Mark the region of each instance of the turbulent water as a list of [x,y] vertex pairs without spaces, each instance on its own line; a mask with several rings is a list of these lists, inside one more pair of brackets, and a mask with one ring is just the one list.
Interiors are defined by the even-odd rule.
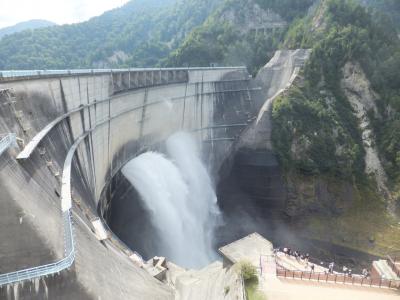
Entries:
[[169,138],[166,143],[168,156],[154,152],[147,152],[130,161],[122,170],[123,174],[138,191],[145,207],[150,214],[152,223],[158,232],[160,255],[165,256],[172,261],[180,265],[192,268],[199,268],[209,263],[216,256],[212,246],[214,229],[217,224],[220,214],[217,204],[217,199],[208,173],[201,161],[199,152],[194,141],[188,133],[177,133]]

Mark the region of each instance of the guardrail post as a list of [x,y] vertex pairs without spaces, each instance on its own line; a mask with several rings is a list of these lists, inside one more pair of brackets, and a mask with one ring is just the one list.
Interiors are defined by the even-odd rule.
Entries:
[[336,284],[337,280],[337,274],[335,274],[335,279],[334,281]]
[[379,288],[380,287],[381,289],[382,282],[382,278],[380,278]]
[[320,278],[320,273],[318,273],[317,281],[319,282]]

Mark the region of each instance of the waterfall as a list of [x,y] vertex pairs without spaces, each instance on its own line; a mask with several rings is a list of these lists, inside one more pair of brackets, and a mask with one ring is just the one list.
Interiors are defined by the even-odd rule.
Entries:
[[154,152],[147,152],[135,158],[123,167],[122,171],[124,175],[137,190],[154,226],[158,231],[160,255],[166,256],[169,260],[183,266],[191,268],[198,268],[204,266],[217,256],[212,247],[214,229],[217,224],[220,214],[217,204],[217,200],[210,177],[201,161],[199,151],[195,142],[188,133],[176,133],[167,140],[166,147],[168,156]]

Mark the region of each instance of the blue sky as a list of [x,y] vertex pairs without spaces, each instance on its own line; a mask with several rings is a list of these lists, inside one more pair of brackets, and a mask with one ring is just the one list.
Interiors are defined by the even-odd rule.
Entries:
[[0,0],[0,28],[10,26],[22,21],[26,21],[32,19],[45,19],[60,24],[74,23],[84,21],[94,16],[99,15],[105,11],[125,4],[129,0]]

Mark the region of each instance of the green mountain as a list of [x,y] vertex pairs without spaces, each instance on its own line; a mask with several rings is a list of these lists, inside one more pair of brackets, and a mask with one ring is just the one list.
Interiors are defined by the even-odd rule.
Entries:
[[23,22],[18,23],[12,26],[6,27],[0,29],[0,40],[3,36],[12,34],[26,30],[31,30],[46,27],[57,25],[58,24],[49,21],[43,20],[39,20],[33,19],[35,20],[31,20]]
[[202,23],[221,0],[132,0],[122,7],[107,12],[86,22],[27,31],[4,37],[0,42],[0,69],[43,69],[74,68],[155,66],[160,59],[168,55],[192,29]]
[[390,17],[391,21],[395,24],[398,30],[400,29],[400,2],[396,0],[359,0],[361,4],[373,9],[378,12],[382,13]]
[[286,0],[282,1],[260,0],[230,0],[224,2],[204,23],[191,32],[177,49],[172,52],[163,64],[167,66],[207,66],[211,63],[216,63],[220,65],[246,65],[251,73],[255,72],[270,59],[282,40],[289,24],[297,17],[304,15],[315,0]]

